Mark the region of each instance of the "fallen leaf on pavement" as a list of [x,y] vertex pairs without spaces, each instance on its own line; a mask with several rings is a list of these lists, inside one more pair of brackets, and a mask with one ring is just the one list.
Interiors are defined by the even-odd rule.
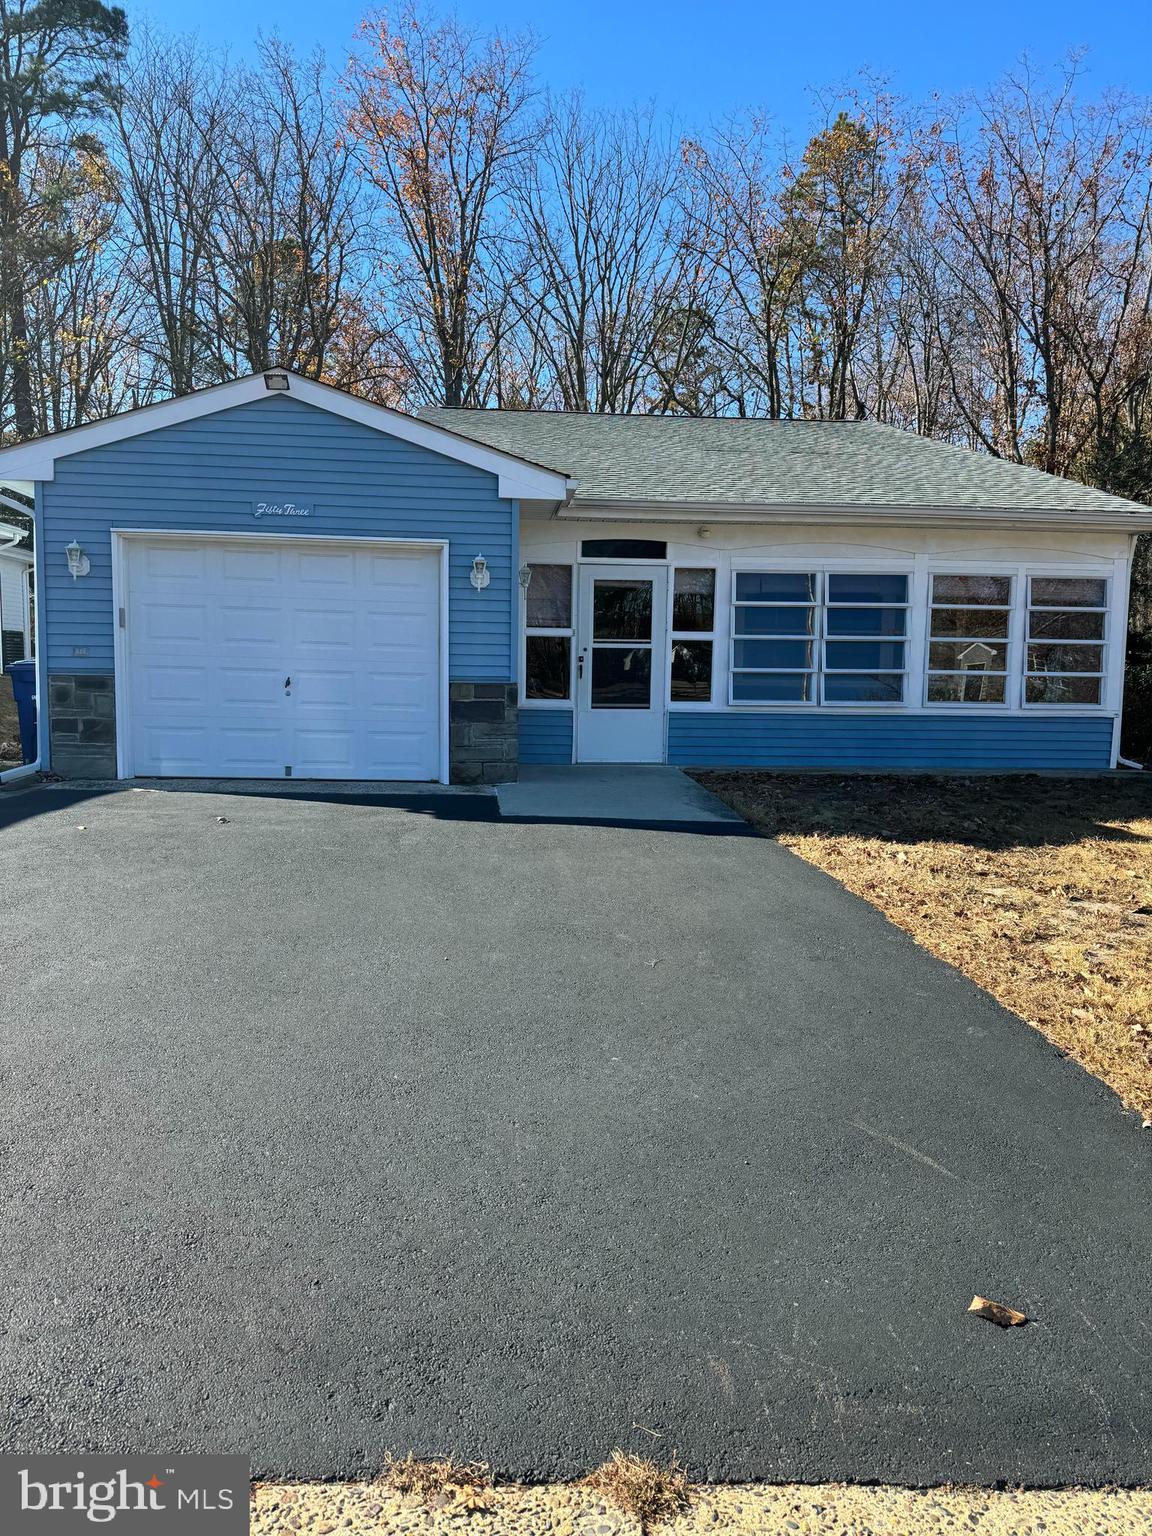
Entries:
[[976,1294],[967,1310],[1002,1327],[1022,1325],[1028,1321],[1025,1314],[1003,1304],[988,1299]]

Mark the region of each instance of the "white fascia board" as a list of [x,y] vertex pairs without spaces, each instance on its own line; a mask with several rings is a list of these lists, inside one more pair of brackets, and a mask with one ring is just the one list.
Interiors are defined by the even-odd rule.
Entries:
[[854,508],[796,505],[739,506],[726,503],[586,502],[578,500],[560,507],[553,515],[559,520],[576,520],[649,523],[776,524],[809,523],[844,526],[891,525],[917,527],[980,524],[1016,529],[1078,529],[1094,531],[1135,533],[1152,530],[1152,509],[1130,512],[1105,512],[987,508],[870,506]]
[[6,449],[0,451],[0,482],[53,480],[56,460],[263,399],[278,399],[282,394],[498,477],[498,494],[505,499],[539,499],[562,504],[575,493],[575,483],[565,475],[487,447],[399,411],[353,397],[338,389],[290,374],[287,391],[270,391],[259,373]]
[[563,503],[575,493],[575,483],[565,475],[494,449],[413,416],[362,400],[328,386],[292,375],[290,394],[296,398],[417,446],[496,475],[499,482],[499,495],[506,499],[539,499]]

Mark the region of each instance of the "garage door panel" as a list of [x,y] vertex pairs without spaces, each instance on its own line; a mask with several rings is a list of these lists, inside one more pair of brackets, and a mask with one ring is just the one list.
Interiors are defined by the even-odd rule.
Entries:
[[295,562],[298,580],[306,591],[321,586],[332,591],[348,593],[356,584],[359,557],[353,552],[337,552],[309,551],[300,553]]
[[307,666],[299,667],[293,675],[292,689],[298,716],[303,716],[319,709],[347,709],[357,707],[358,701],[357,693],[358,673],[351,669],[319,669]]
[[216,676],[218,702],[222,705],[256,705],[282,714],[284,686],[284,676],[279,667],[249,668],[225,665]]
[[279,725],[232,725],[222,724],[216,728],[215,754],[222,766],[208,770],[213,773],[219,772],[226,776],[282,777],[285,764],[289,763],[289,745],[285,731]]
[[386,585],[393,589],[406,583],[423,588],[438,580],[438,569],[435,562],[429,562],[424,552],[406,551],[396,551],[385,554],[380,552],[366,553],[364,568],[368,578],[375,585]]
[[358,639],[361,645],[370,650],[393,648],[399,653],[409,651],[413,656],[425,654],[428,646],[436,643],[436,626],[421,609],[398,607],[391,610],[363,612],[360,616]]
[[206,642],[209,629],[207,605],[202,604],[160,600],[150,600],[144,605],[140,615],[144,640],[153,645],[162,645],[167,642],[185,645],[192,643],[202,645]]
[[146,726],[142,733],[142,756],[146,766],[140,771],[158,774],[201,774],[207,771],[209,733],[205,728],[185,726],[174,722],[160,722]]
[[426,677],[418,672],[405,673],[398,669],[378,672],[374,670],[363,677],[364,701],[367,708],[374,710],[402,708],[411,711],[422,711],[426,708],[428,687]]
[[279,653],[284,649],[286,629],[285,614],[282,605],[272,606],[235,605],[223,602],[217,610],[220,635],[225,644],[252,646],[275,647]]
[[427,754],[425,734],[419,730],[406,733],[396,730],[385,732],[368,731],[366,739],[367,777],[419,778],[427,774]]
[[295,777],[436,779],[440,770],[440,559],[438,551],[298,548],[289,540],[258,548],[191,540],[186,544],[128,542],[126,551],[128,748],[133,773],[233,777]]
[[223,586],[228,587],[237,584],[253,584],[267,589],[279,586],[283,580],[283,552],[279,547],[265,549],[217,546],[216,551],[219,572]]
[[356,643],[356,617],[354,612],[341,606],[328,608],[310,605],[296,608],[291,615],[292,639],[297,652],[306,656],[309,652],[353,651]]
[[144,572],[151,582],[173,581],[179,583],[200,582],[204,580],[211,553],[209,548],[201,545],[169,543],[145,546],[139,551]]
[[208,704],[213,690],[213,681],[204,667],[151,665],[141,670],[139,694],[142,702],[151,708],[160,710],[167,705],[180,708],[190,704]]
[[296,732],[295,771],[299,776],[324,777],[351,777],[358,746],[357,734],[350,730],[343,731],[319,728],[299,727]]

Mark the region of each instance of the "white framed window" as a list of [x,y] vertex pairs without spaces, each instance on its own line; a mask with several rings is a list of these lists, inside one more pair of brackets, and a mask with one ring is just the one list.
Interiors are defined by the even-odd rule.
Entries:
[[733,575],[730,698],[731,704],[815,703],[819,634],[819,577],[817,573],[737,570]]
[[714,673],[717,573],[714,567],[677,566],[672,573],[668,698],[671,704],[711,704]]
[[929,615],[924,699],[927,707],[1062,708],[1095,709],[1106,703],[1108,663],[1110,586],[1108,577],[1078,573],[1054,574],[1002,567],[998,570],[966,573],[961,568],[929,574]]
[[901,704],[904,700],[909,600],[909,575],[902,573],[829,573],[826,577],[825,627],[821,687],[822,702],[832,704]]
[[570,707],[572,702],[574,581],[572,564],[559,563],[528,564],[529,580],[524,596],[525,614],[521,675],[522,679],[522,703],[533,707]]
[[1108,580],[1104,577],[1032,575],[1028,579],[1027,623],[1024,650],[1024,706],[1098,706],[1103,702],[1108,608]]
[[935,573],[930,576],[927,668],[925,698],[928,705],[961,705],[1005,706],[1009,701],[1010,663],[1014,577],[1010,574]]
[[730,689],[730,704],[776,705],[891,706],[905,702],[910,575],[906,572],[860,571],[780,571],[766,570],[735,570],[733,580]]

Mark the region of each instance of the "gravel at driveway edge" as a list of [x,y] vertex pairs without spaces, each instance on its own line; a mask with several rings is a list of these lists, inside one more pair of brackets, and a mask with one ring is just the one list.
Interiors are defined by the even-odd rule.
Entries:
[[[669,1536],[746,1536],[918,1536],[922,1533],[978,1532],[985,1536],[1116,1536],[1152,1530],[1152,1490],[1048,1490],[912,1489],[829,1485],[736,1485],[694,1487],[690,1510],[672,1522],[649,1528],[648,1536],[664,1531]],[[495,1487],[464,1510],[447,1500],[430,1508],[369,1483],[333,1484],[253,1485],[252,1536],[356,1536],[451,1532],[471,1536],[641,1536],[639,1524],[577,1485]]]

